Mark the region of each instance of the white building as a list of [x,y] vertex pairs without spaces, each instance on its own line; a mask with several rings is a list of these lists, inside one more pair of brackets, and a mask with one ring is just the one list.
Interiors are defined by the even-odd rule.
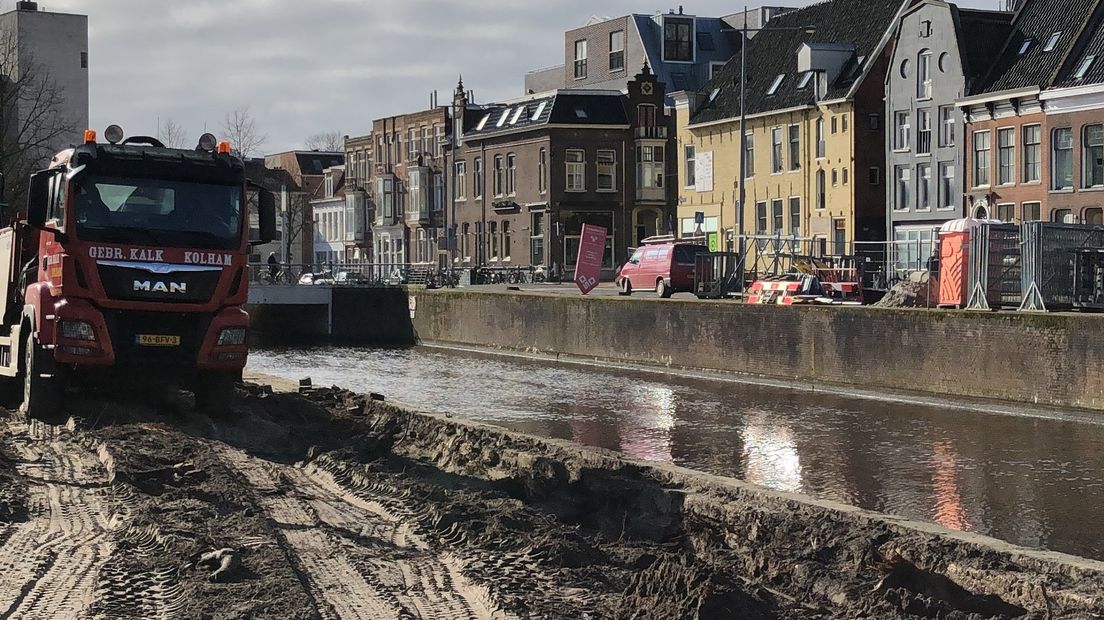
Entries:
[[[55,123],[72,131],[59,136],[48,146],[51,154],[81,140],[81,132],[89,126],[88,31],[88,18],[83,15],[58,13],[39,10],[37,2],[19,1],[15,10],[0,15],[0,81],[17,81],[28,72],[39,77],[47,76],[58,92],[56,103],[58,118],[49,120],[51,126]],[[29,109],[16,109],[16,113],[24,125]]]
[[347,233],[346,220],[345,169],[344,165],[330,167],[325,169],[323,182],[319,187],[311,201],[311,208],[314,218],[314,237],[313,244],[316,268],[323,268],[344,263]]

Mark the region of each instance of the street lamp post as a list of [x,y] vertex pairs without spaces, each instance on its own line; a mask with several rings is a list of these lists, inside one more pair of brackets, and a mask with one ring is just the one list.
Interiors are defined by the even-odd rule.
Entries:
[[809,34],[815,33],[815,28],[810,26],[748,28],[748,7],[745,5],[742,27],[741,47],[740,56],[740,99],[739,146],[740,144],[737,216],[737,248],[740,264],[739,285],[742,292],[744,285],[743,272],[746,266],[745,214],[747,149],[746,136],[746,65],[748,46],[748,32],[779,31],[803,31]]

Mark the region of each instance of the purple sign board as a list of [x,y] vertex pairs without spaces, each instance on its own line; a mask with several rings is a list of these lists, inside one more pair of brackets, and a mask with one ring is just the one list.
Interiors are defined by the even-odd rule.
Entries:
[[581,233],[574,280],[584,296],[598,286],[606,244],[607,230],[603,227],[583,223]]

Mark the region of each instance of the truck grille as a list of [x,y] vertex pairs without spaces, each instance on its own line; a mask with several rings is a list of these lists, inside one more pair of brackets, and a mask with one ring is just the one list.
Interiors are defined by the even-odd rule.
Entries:
[[122,263],[98,262],[97,268],[106,293],[112,299],[120,300],[171,303],[207,303],[212,298],[222,272],[222,268],[213,268],[167,265],[158,268],[172,271],[157,273],[149,269]]
[[[210,324],[211,316],[200,313],[145,312],[104,310],[104,315],[115,353],[117,366],[163,367],[170,366],[194,366],[198,357],[198,352]],[[138,344],[138,338],[143,335],[150,336],[179,336],[180,344],[173,346],[149,346]]]

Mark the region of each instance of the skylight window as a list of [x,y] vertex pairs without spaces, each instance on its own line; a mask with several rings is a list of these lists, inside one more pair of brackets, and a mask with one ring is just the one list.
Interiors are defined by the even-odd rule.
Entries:
[[476,128],[477,132],[483,130],[491,116],[489,112],[480,120]]
[[585,109],[581,107],[575,107],[574,111],[577,118],[584,119],[588,118],[588,115]]
[[526,110],[526,106],[519,106],[516,110],[510,121],[510,125],[515,125],[521,117]]
[[1027,53],[1035,41],[1029,37],[1024,39],[1018,52],[1021,56]]
[[807,87],[812,78],[814,73],[812,71],[804,72],[801,78],[797,87],[799,90]]
[[1096,55],[1090,55],[1085,57],[1077,69],[1074,75],[1074,79],[1083,79],[1094,63],[1096,59]]
[[541,101],[537,107],[530,120],[536,122],[543,112],[546,106],[547,101]]
[[1054,50],[1061,37],[1063,33],[1061,32],[1054,32],[1047,41],[1043,48],[1043,52],[1050,52]]
[[768,89],[766,93],[768,95],[773,95],[778,89],[782,83],[785,78],[786,74],[781,74],[777,76]]
[[711,93],[709,97],[709,102],[713,102],[719,94],[720,90],[719,88],[714,88]]
[[503,111],[501,116],[497,122],[496,127],[502,128],[510,114],[511,110],[508,108]]

